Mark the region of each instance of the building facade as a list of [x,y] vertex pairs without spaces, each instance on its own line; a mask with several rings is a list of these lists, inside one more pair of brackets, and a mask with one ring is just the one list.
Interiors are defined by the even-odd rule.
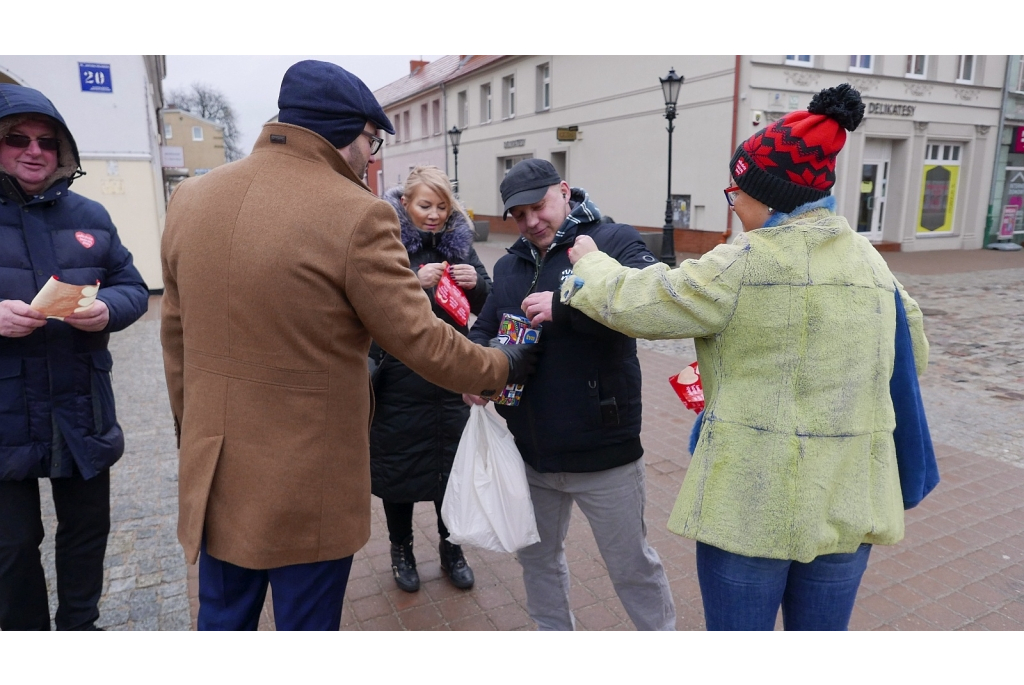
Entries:
[[500,58],[496,56],[447,55],[432,62],[410,61],[410,74],[374,92],[375,96],[395,128],[395,135],[386,134],[386,152],[367,171],[369,186],[380,196],[387,188],[403,184],[410,171],[417,165],[433,165],[446,170],[454,178],[454,157],[449,169],[449,140],[446,132],[454,125],[444,105],[447,94],[446,82],[473,72]]
[[[200,117],[182,109],[168,108],[162,111],[164,147],[164,174],[168,197],[178,183],[186,177],[203,175],[215,167],[226,163],[223,125]],[[176,162],[168,167],[167,162]]]
[[159,253],[165,210],[160,149],[159,112],[163,105],[161,84],[166,72],[164,56],[91,55],[87,56],[22,56],[0,55],[0,82],[14,83],[39,90],[51,100],[63,116],[77,143],[85,176],[75,181],[72,190],[101,203],[111,215],[123,242],[133,254],[135,263],[151,290],[163,290]]
[[[677,251],[702,252],[729,238],[734,222],[721,190],[730,184],[727,162],[736,146],[760,128],[794,110],[805,108],[820,89],[848,81],[860,90],[866,106],[865,122],[849,137],[840,159],[834,191],[839,212],[883,250],[972,249],[982,247],[994,166],[1007,61],[1006,56],[808,55],[740,56],[492,56],[477,68],[444,76],[431,93],[389,109],[403,122],[397,139],[386,144],[382,172],[390,186],[415,163],[432,163],[444,147],[450,176],[455,162],[443,139],[427,150],[417,114],[429,98],[441,98],[443,126],[462,128],[459,158],[460,199],[495,231],[515,231],[511,221],[502,220],[498,187],[505,172],[521,158],[549,159],[571,185],[585,187],[604,213],[646,231],[660,231],[665,222],[666,201],[670,199]],[[667,185],[669,159],[664,100],[659,80],[672,68],[683,77],[672,143],[671,189]]]

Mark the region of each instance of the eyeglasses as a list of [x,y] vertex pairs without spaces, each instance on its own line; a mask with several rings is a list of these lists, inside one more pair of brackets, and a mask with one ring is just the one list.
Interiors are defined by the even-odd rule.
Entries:
[[730,207],[733,207],[737,194],[741,189],[737,186],[733,186],[725,189],[724,192],[725,196]]
[[364,130],[360,133],[365,136],[369,138],[371,141],[370,155],[375,155],[380,149],[384,141],[384,139],[368,132]]
[[28,148],[33,140],[37,142],[40,149],[47,151],[57,151],[59,148],[59,140],[56,138],[32,138],[18,134],[7,134],[4,138],[7,144],[14,148]]

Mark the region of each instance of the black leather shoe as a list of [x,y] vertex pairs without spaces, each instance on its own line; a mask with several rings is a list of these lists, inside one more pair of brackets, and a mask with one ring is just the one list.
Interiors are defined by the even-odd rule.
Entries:
[[475,579],[472,570],[467,564],[460,546],[452,544],[446,540],[442,540],[439,547],[441,570],[445,572],[451,581],[457,588],[464,589],[472,588]]
[[397,585],[401,590],[411,593],[418,591],[420,587],[420,579],[416,567],[416,562],[413,552],[413,538],[411,534],[400,544],[391,543],[391,555],[393,575]]

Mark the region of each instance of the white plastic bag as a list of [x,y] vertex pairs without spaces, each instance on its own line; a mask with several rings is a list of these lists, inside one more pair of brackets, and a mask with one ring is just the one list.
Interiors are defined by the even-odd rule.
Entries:
[[449,531],[449,542],[460,545],[467,544],[495,551],[512,552],[539,541],[535,518],[523,461],[509,432],[485,406],[474,405],[460,441],[449,478],[441,510],[442,518]]

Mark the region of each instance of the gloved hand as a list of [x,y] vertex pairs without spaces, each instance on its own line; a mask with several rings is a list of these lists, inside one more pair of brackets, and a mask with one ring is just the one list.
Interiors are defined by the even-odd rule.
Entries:
[[502,344],[498,338],[492,338],[489,342],[489,346],[501,350],[508,358],[509,370],[507,384],[524,384],[526,380],[536,369],[537,358],[540,352],[541,342],[526,344]]

